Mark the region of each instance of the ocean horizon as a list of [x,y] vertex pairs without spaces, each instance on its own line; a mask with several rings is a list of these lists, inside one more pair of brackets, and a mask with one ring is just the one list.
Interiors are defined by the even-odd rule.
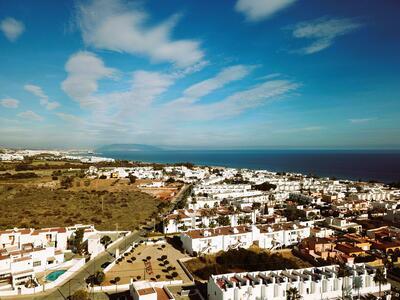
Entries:
[[370,181],[372,180],[387,183],[400,181],[400,150],[159,150],[153,151],[103,151],[98,154],[103,156],[121,160],[137,161],[151,163],[179,163],[188,162],[202,166],[215,166],[266,170],[276,172],[292,172],[306,174],[312,174],[321,177],[334,177],[338,179],[342,179]]

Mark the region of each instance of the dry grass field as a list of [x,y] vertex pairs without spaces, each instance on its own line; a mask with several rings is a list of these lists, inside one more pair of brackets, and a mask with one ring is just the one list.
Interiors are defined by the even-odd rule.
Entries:
[[[132,230],[158,211],[157,206],[160,202],[154,197],[146,193],[139,191],[135,185],[130,185],[129,181],[112,179],[108,180],[91,180],[80,177],[82,173],[78,170],[63,169],[56,177],[52,176],[56,170],[38,170],[22,172],[10,171],[1,171],[0,175],[7,173],[14,175],[23,175],[27,173],[35,173],[37,177],[21,179],[2,177],[0,181],[0,229],[18,227],[33,227],[37,228],[57,226],[66,226],[81,223],[88,223],[93,224],[99,229],[115,229],[117,225],[119,229]],[[72,182],[67,187],[62,185],[62,181],[68,177],[73,178]]]

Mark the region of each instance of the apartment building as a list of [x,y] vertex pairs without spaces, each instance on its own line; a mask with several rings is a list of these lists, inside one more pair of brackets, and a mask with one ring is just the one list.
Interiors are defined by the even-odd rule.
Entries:
[[68,234],[66,228],[62,227],[55,227],[57,228],[33,229],[12,229],[0,231],[0,249],[2,249],[10,247],[15,246],[20,250],[24,244],[31,244],[35,247],[53,247],[57,250],[66,250],[67,246]]
[[18,285],[26,283],[29,279],[35,279],[35,273],[44,271],[60,263],[64,262],[64,253],[60,250],[56,250],[55,247],[36,247],[31,243],[21,245],[21,247],[17,247],[16,245],[7,247],[0,250],[0,283],[10,284],[14,288]]
[[220,227],[212,229],[196,230],[191,230],[180,235],[183,244],[183,248],[191,254],[202,254],[215,253],[221,251],[226,251],[232,249],[243,248],[247,248],[256,243],[260,248],[273,249],[291,246],[296,244],[302,239],[310,236],[310,228],[287,222],[287,223],[264,225],[258,226],[252,225],[250,226]]
[[238,300],[243,299],[256,300],[261,299],[286,300],[288,288],[296,288],[302,299],[312,300],[329,299],[336,299],[341,298],[344,290],[352,290],[354,278],[361,277],[362,287],[358,290],[353,292],[361,295],[372,294],[378,294],[381,288],[382,292],[389,291],[391,287],[390,283],[384,284],[380,287],[373,279],[376,273],[376,269],[365,264],[358,264],[347,268],[351,276],[343,277],[339,277],[339,266],[333,265],[324,267],[289,270],[268,271],[235,273],[216,275],[212,275],[209,280],[207,285],[208,299],[213,300]]
[[244,209],[237,209],[233,212],[227,207],[215,207],[217,208],[199,209],[184,209],[176,210],[165,218],[163,226],[163,230],[164,234],[170,233],[183,232],[188,230],[221,226],[218,222],[221,218],[227,220],[230,226],[237,226],[245,223],[249,224],[253,224],[256,222],[256,218],[258,214],[258,210]]

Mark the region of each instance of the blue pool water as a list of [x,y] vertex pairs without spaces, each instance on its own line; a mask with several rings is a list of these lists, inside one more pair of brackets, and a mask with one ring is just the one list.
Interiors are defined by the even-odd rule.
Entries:
[[46,280],[49,281],[54,281],[60,276],[66,272],[66,270],[58,270],[54,271],[50,273],[46,276]]

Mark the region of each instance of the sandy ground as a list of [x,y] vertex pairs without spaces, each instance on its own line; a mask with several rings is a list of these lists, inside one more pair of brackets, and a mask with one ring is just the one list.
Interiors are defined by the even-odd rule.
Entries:
[[[189,283],[190,280],[179,264],[177,259],[188,257],[168,244],[167,243],[165,248],[163,248],[159,245],[141,245],[134,250],[129,256],[125,257],[123,261],[113,267],[106,275],[103,285],[111,285],[110,281],[117,277],[121,278],[119,284],[124,284],[129,283],[131,278],[138,280],[146,280],[161,281],[172,280],[165,278],[169,273],[161,271],[166,267],[160,266],[161,262],[157,259],[163,255],[167,255],[169,263],[169,266],[175,267],[177,269],[170,272],[177,272],[179,276],[175,280],[183,280],[184,283]],[[142,260],[149,256],[150,256],[149,264],[151,265],[152,272],[146,271],[145,262]],[[159,279],[155,279],[157,275],[161,275]],[[134,261],[131,260],[132,256],[136,258]]]

